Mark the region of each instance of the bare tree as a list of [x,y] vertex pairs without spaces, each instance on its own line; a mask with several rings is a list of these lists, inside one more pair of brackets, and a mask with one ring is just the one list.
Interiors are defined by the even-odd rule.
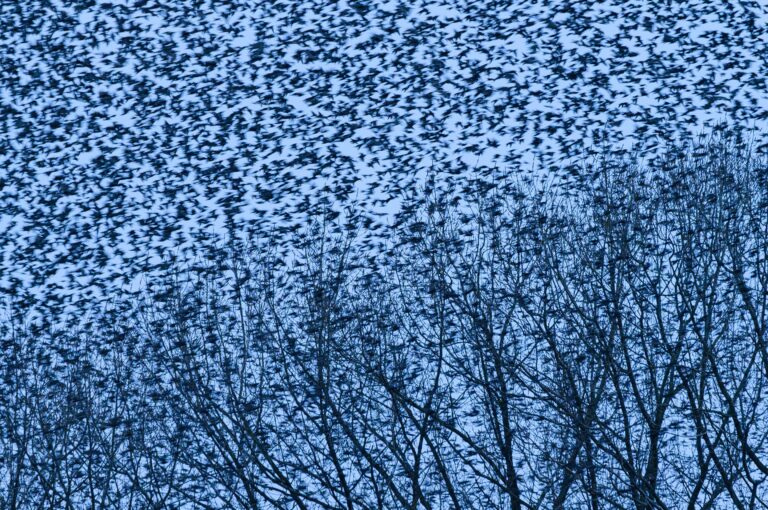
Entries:
[[0,456],[0,507],[12,509],[37,508],[355,510],[605,509],[756,509],[768,507],[768,433],[766,317],[768,313],[768,185],[765,163],[738,139],[722,135],[671,153],[652,165],[641,165],[631,155],[599,157],[584,164],[579,182],[536,187],[517,174],[479,176],[459,191],[432,179],[413,193],[380,244],[367,244],[366,221],[349,210],[337,215],[329,203],[298,233],[290,250],[279,250],[270,239],[212,247],[202,260],[168,263],[166,277],[150,279],[140,298],[115,299],[111,307],[69,321],[25,316],[17,302],[0,323]]

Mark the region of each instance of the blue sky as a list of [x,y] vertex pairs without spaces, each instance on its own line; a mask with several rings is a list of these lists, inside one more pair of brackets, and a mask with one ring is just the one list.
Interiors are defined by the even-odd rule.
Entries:
[[499,173],[530,169],[547,179],[594,144],[596,133],[608,133],[610,147],[641,147],[648,159],[667,142],[707,130],[708,123],[723,122],[764,131],[768,100],[768,19],[765,6],[757,2],[608,2],[554,1],[226,2],[121,1],[99,2],[43,2],[22,0],[0,6],[5,31],[1,34],[0,101],[2,108],[0,219],[0,288],[90,300],[129,283],[171,251],[194,257],[196,234],[227,235],[227,218],[231,218],[238,234],[257,233],[282,224],[306,221],[306,212],[325,194],[338,203],[357,198],[365,210],[392,212],[398,201],[386,201],[419,182],[427,169],[460,179],[492,167]]

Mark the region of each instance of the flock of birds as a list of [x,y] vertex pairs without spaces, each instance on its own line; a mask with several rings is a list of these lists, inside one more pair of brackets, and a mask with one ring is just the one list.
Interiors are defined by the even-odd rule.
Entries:
[[276,0],[267,2],[191,0],[20,0],[0,4],[0,290],[30,306],[71,307],[112,296],[174,256],[194,257],[203,245],[232,236],[289,235],[323,209],[351,204],[373,219],[367,225],[387,223],[403,193],[419,185],[428,173],[441,175],[459,189],[471,175],[528,170],[532,175],[578,177],[573,162],[598,147],[626,148],[652,155],[660,146],[722,121],[756,130],[758,138],[768,115],[768,19],[765,4],[757,1],[705,0],[694,1],[470,0]]

